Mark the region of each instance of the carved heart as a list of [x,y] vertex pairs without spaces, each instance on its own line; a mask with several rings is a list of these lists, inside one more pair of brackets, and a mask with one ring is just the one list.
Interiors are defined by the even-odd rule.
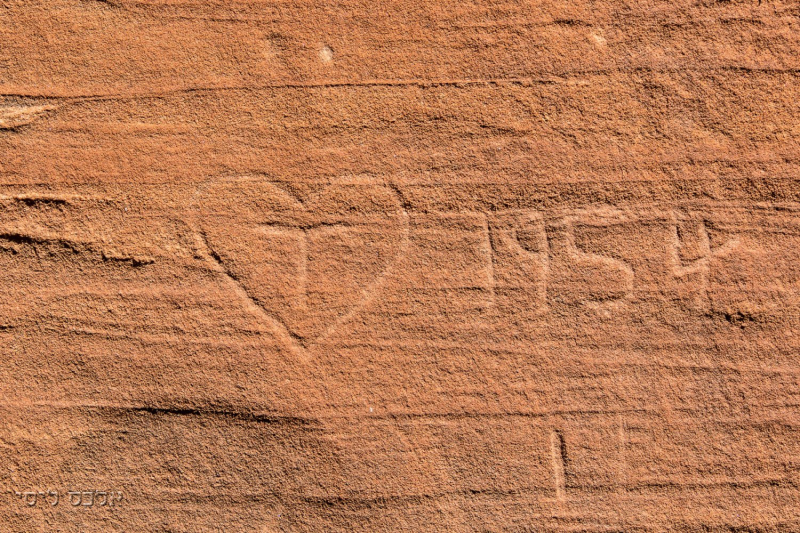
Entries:
[[262,310],[263,314],[303,346],[330,334],[368,301],[380,285],[388,270],[403,252],[408,242],[408,216],[393,188],[369,180],[355,179],[334,183],[302,200],[285,186],[260,178],[247,177],[213,182],[198,189],[196,226],[211,256],[225,274],[241,288],[240,294]]

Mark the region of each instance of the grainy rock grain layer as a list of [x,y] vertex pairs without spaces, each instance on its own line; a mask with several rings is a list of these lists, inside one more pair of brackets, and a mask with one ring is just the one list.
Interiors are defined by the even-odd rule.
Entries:
[[800,520],[800,3],[786,0],[563,1],[517,0],[0,0],[0,532],[545,531],[799,531]]

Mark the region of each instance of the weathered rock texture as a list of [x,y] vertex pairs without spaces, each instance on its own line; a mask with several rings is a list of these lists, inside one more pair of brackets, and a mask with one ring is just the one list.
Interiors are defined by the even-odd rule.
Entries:
[[0,526],[3,532],[68,531],[799,531],[800,522],[800,6],[796,1],[378,0],[1,0],[0,10]]

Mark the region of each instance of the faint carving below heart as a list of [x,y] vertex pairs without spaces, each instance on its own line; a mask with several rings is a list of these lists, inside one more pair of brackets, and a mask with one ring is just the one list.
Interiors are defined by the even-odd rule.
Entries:
[[390,187],[370,180],[354,179],[329,185],[316,194],[302,200],[276,184],[260,177],[246,177],[212,182],[198,189],[195,226],[199,242],[217,271],[223,273],[248,307],[267,321],[296,345],[306,347],[329,335],[370,301],[391,268],[404,253],[409,241],[409,220],[397,191]]

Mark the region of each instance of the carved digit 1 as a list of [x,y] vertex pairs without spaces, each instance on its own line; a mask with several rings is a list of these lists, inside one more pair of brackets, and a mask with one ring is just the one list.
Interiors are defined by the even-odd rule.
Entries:
[[553,431],[551,434],[551,458],[554,471],[555,492],[557,501],[566,501],[566,465],[567,457],[566,444],[563,435],[561,431]]
[[296,278],[294,283],[289,287],[292,291],[292,298],[291,303],[292,307],[299,311],[307,309],[308,289],[307,291],[308,275],[308,228],[300,227],[284,226],[272,224],[268,224],[260,227],[260,231],[267,235],[279,238],[290,238],[297,241],[296,272]]

